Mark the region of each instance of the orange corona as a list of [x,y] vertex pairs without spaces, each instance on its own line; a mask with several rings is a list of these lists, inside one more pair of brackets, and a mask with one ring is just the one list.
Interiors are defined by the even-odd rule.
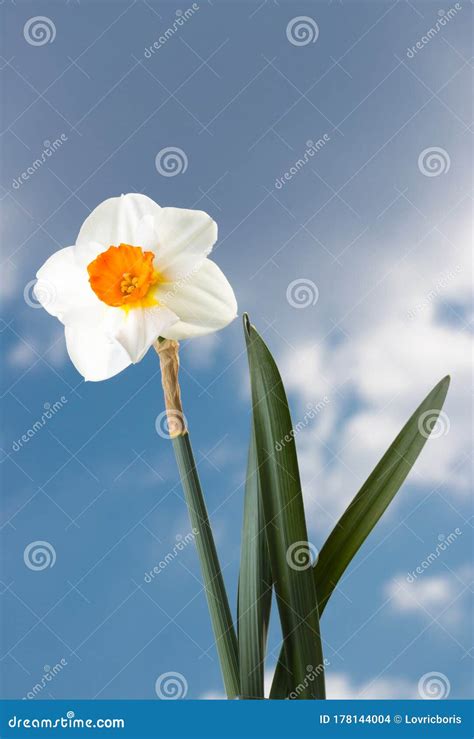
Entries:
[[145,251],[140,247],[122,243],[118,246],[111,246],[105,251],[98,255],[87,267],[91,287],[100,300],[113,307],[120,307],[126,310],[137,307],[149,307],[159,305],[152,288],[159,282],[159,274],[154,268],[155,254],[150,251]]

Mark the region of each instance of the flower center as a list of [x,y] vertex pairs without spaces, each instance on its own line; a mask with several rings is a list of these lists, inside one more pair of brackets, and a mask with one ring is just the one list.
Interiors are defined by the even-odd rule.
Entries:
[[137,307],[150,307],[158,304],[153,287],[159,280],[159,274],[154,268],[154,252],[146,251],[139,247],[121,243],[119,246],[111,246],[105,251],[98,255],[87,267],[91,287],[100,300],[113,307],[121,307],[126,310]]

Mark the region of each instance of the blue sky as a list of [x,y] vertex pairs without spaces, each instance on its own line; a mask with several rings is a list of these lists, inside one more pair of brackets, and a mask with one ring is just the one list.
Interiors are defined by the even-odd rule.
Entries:
[[[155,681],[167,671],[182,674],[189,698],[223,696],[219,669],[194,547],[190,542],[150,584],[144,578],[190,531],[170,444],[155,431],[155,419],[163,410],[157,358],[153,353],[107,383],[84,383],[67,358],[61,325],[35,304],[30,286],[37,270],[51,253],[73,243],[83,220],[100,201],[123,192],[144,192],[161,204],[207,210],[220,226],[214,257],[236,290],[240,313],[247,310],[276,357],[289,393],[295,423],[304,422],[297,438],[310,538],[317,548],[413,409],[444,374],[453,374],[444,418],[398,497],[355,560],[325,612],[322,624],[330,697],[420,697],[418,683],[427,673],[440,672],[452,698],[472,695],[472,647],[469,630],[472,541],[469,378],[471,332],[469,217],[472,194],[470,80],[472,60],[471,9],[467,2],[441,7],[435,2],[200,2],[160,45],[159,39],[189,7],[172,2],[82,2],[4,2],[2,69],[2,359],[2,575],[1,679],[3,697],[24,697],[52,666],[65,662],[36,697],[156,698]],[[235,605],[249,419],[249,390],[241,322],[237,320],[222,333],[182,345],[182,393],[230,598]],[[46,541],[55,565],[36,571],[25,565],[25,548]],[[168,146],[178,150],[181,172],[166,177],[157,170],[156,157]],[[279,634],[276,622],[270,631],[269,672],[278,654]],[[18,450],[15,444],[48,410],[51,417]],[[412,584],[406,578],[432,551],[439,554]],[[30,19],[44,15],[45,36],[34,36]],[[61,143],[25,178],[23,174],[58,139]],[[309,37],[296,35],[294,19],[301,15]],[[308,142],[325,141],[314,156],[305,155]],[[322,403],[316,416],[307,420],[308,406]]]

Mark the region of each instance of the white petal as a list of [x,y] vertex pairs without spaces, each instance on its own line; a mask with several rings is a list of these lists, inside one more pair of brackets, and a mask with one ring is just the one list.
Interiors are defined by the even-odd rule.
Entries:
[[[136,227],[135,242],[131,246],[138,246],[142,247],[144,251],[151,251],[156,253],[158,246],[158,237],[154,217],[150,215],[145,215],[140,220]],[[75,256],[78,264],[83,270],[100,254],[105,251],[107,247],[104,248],[104,244],[95,241],[81,243],[78,247],[76,244]],[[128,243],[123,241],[120,243]]]
[[145,225],[149,218],[158,216],[161,210],[160,206],[151,199],[145,195],[132,193],[108,199],[97,206],[83,223],[76,241],[80,260],[82,251],[86,252],[89,259],[90,243],[95,244],[102,251],[113,245],[118,246],[121,242],[135,246],[144,246],[139,242]]
[[157,242],[156,247],[151,249],[156,254],[155,266],[158,272],[168,280],[176,280],[184,277],[199,267],[210,252],[217,238],[217,225],[209,215],[203,211],[174,208],[161,208],[159,212],[154,218],[154,224]]
[[104,333],[99,330],[92,328],[66,326],[65,330],[66,344],[69,355],[76,368],[86,380],[99,381],[111,378],[131,364],[131,358],[120,344],[109,339]]
[[34,292],[38,300],[47,311],[65,324],[77,324],[90,323],[95,324],[101,320],[105,306],[98,298],[90,287],[87,270],[79,268],[75,260],[74,247],[66,247],[53,254],[43,265],[37,273],[37,281],[34,287]]
[[132,309],[126,313],[121,308],[111,309],[106,329],[107,334],[117,341],[127,353],[131,362],[136,363],[140,361],[157,338],[172,325],[177,322],[178,318],[169,308],[162,307]]
[[105,251],[104,245],[98,242],[88,242],[74,247],[74,256],[76,264],[86,275],[87,273],[87,266],[96,259],[98,255]]
[[169,308],[179,317],[179,321],[160,335],[166,338],[178,340],[207,334],[222,328],[232,321],[237,316],[237,304],[233,290],[222,272],[216,264],[207,258],[198,270],[182,280],[168,285],[162,285],[157,292],[157,297],[161,303]]

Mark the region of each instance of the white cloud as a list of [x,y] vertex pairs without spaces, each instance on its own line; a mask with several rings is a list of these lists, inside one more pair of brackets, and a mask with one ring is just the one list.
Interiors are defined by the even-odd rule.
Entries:
[[5,260],[2,266],[3,277],[2,282],[2,296],[4,300],[12,299],[17,297],[20,290],[21,273],[16,264],[10,259],[5,259]]
[[356,684],[347,673],[327,673],[326,685],[327,691],[327,698],[332,699],[344,699],[348,700],[355,699],[414,699],[419,698],[417,684],[410,681],[404,678],[377,678],[372,681],[369,680]]
[[415,580],[407,580],[406,574],[395,575],[385,586],[385,594],[391,599],[390,606],[396,614],[417,615],[430,619],[436,619],[437,623],[449,630],[454,629],[468,617],[468,610],[466,606],[466,600],[470,594],[469,584],[472,580],[473,569],[469,564],[454,570],[446,570],[445,574],[430,575],[426,574],[421,575]]
[[[415,699],[420,697],[417,688],[417,683],[413,683],[409,680],[404,678],[376,678],[372,680],[361,681],[358,685],[346,672],[326,672],[326,694],[328,699],[348,700],[353,699]],[[203,700],[226,700],[225,693],[218,691],[207,691],[198,697]],[[273,675],[272,671],[265,671],[265,693],[268,697]]]
[[[306,404],[326,395],[330,401],[321,414],[296,436],[310,527],[327,531],[347,505],[413,411],[435,384],[446,374],[451,374],[452,380],[444,410],[449,420],[449,433],[429,440],[410,474],[409,481],[423,487],[424,493],[446,483],[451,493],[465,500],[469,490],[469,480],[462,466],[470,453],[471,411],[464,395],[471,382],[472,338],[463,320],[470,309],[467,301],[461,310],[458,305],[467,298],[470,281],[470,251],[457,251],[448,263],[454,266],[448,270],[440,270],[440,264],[446,263],[446,244],[443,235],[431,234],[430,241],[431,254],[414,252],[387,275],[377,290],[365,297],[359,285],[347,284],[354,307],[363,298],[358,311],[349,310],[342,326],[351,332],[335,345],[328,337],[308,342],[308,329],[304,327],[304,339],[292,338],[293,349],[276,338],[282,349],[277,358],[285,384],[292,397],[293,419],[296,424]],[[440,318],[441,311],[449,312],[445,301],[455,299],[458,304],[456,322]],[[330,309],[346,285],[340,285],[336,296],[321,290],[322,300],[325,294]],[[441,289],[433,289],[439,282],[440,271],[446,278]],[[281,335],[292,336],[283,324],[277,329]],[[393,260],[393,248],[387,250]],[[422,301],[423,310],[415,310]]]
[[219,334],[215,333],[199,337],[183,343],[183,357],[187,363],[198,370],[204,370],[212,367],[215,363],[215,358],[219,347],[220,339]]
[[225,693],[218,691],[214,691],[210,690],[212,691],[207,691],[199,696],[198,699],[201,700],[225,700],[227,699]]
[[18,340],[10,349],[7,355],[7,361],[10,366],[20,369],[25,368],[37,359],[37,357],[34,350],[30,344],[20,340]]
[[34,337],[28,335],[17,339],[8,352],[6,359],[7,363],[14,368],[25,369],[36,363],[40,367],[42,364],[42,359],[50,365],[56,368],[63,366],[67,359],[67,353],[65,344],[63,327],[59,327],[47,332],[48,334]]
[[[198,697],[199,699],[206,700],[225,700],[226,696],[224,692],[216,690],[207,691]],[[264,687],[265,695],[268,696],[269,694],[273,678],[274,670],[274,665],[272,669],[269,667],[265,669],[264,676]]]
[[422,579],[409,583],[402,577],[395,577],[386,585],[386,593],[391,599],[392,606],[395,610],[406,613],[421,612],[439,610],[453,600],[456,590],[452,577],[447,575],[426,576]]

